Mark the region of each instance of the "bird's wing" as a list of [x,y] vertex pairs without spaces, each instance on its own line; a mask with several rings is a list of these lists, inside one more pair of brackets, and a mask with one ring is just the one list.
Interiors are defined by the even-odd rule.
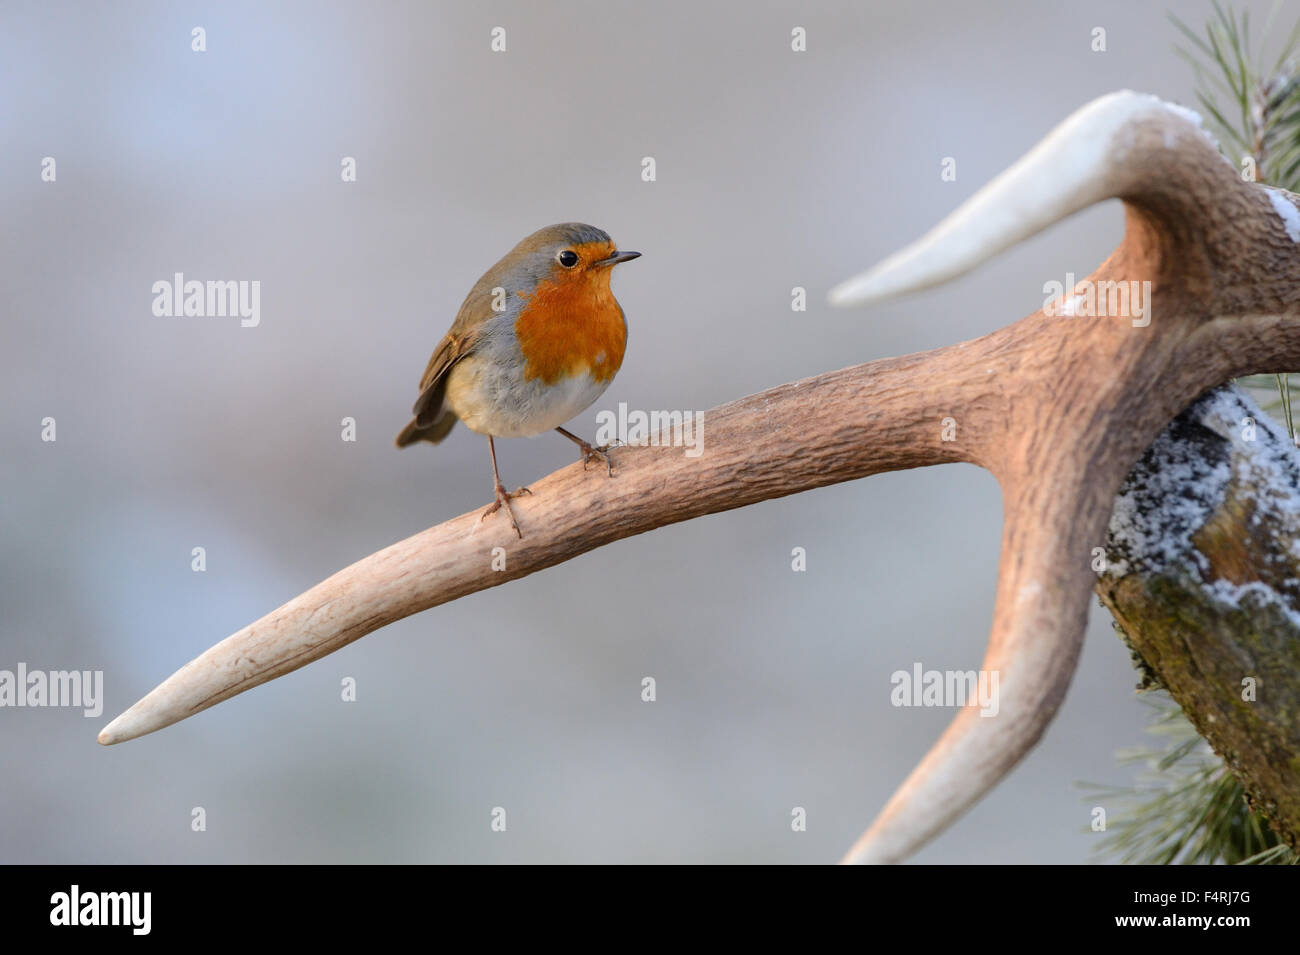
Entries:
[[454,331],[444,336],[432,355],[420,384],[420,394],[412,409],[417,425],[422,428],[430,426],[440,417],[446,388],[446,375],[455,363],[469,353],[466,338],[455,336]]
[[420,383],[420,395],[412,409],[420,428],[428,428],[441,417],[448,371],[460,360],[474,351],[485,329],[498,314],[493,308],[493,290],[497,285],[495,268],[482,278],[471,291],[461,306],[451,328],[435,349]]

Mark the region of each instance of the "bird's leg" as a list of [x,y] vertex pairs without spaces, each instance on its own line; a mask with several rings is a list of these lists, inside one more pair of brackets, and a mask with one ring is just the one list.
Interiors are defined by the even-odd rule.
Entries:
[[480,522],[493,514],[503,506],[510,518],[511,525],[521,540],[522,533],[516,520],[510,505],[510,500],[515,497],[532,493],[528,487],[522,487],[512,494],[508,493],[500,478],[496,458],[493,437],[488,435],[494,478],[495,501],[484,512],[480,518]]
[[557,427],[555,430],[578,445],[581,453],[581,459],[585,471],[590,460],[597,459],[606,464],[608,476],[612,477],[612,464],[607,453],[613,445],[603,445],[595,448],[587,442],[561,427]]

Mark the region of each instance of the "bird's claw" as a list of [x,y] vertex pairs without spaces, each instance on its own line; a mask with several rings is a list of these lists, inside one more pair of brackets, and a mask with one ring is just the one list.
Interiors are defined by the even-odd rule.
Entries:
[[483,513],[480,518],[480,523],[504,506],[505,510],[509,517],[511,525],[520,539],[523,539],[521,531],[510,504],[511,499],[527,494],[532,495],[531,489],[522,486],[512,494],[506,491],[505,487],[498,483],[495,487],[495,500]]
[[585,472],[590,461],[594,459],[599,460],[606,465],[608,477],[612,477],[612,463],[608,453],[616,444],[607,444],[599,446],[593,446],[585,442],[580,443],[581,459]]

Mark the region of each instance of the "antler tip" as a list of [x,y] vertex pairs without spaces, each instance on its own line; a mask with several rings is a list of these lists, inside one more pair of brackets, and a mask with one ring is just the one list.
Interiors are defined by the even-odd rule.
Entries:
[[1213,144],[1197,112],[1151,95],[1124,89],[1095,98],[1062,122],[1022,158],[971,197],[924,236],[873,267],[833,287],[828,296],[832,306],[864,305],[938,285],[959,277],[1000,252],[1089,205],[1121,193],[1120,181],[1133,178],[1125,166],[1127,142],[1117,134],[1136,121],[1143,121],[1154,115],[1172,116],[1193,127]]
[[166,708],[158,707],[158,690],[156,689],[110,721],[97,735],[98,744],[107,746],[131,740],[148,734],[170,725],[181,717],[169,714]]
[[877,279],[880,269],[877,267],[835,286],[828,294],[828,301],[833,307],[844,307],[871,303],[882,297]]

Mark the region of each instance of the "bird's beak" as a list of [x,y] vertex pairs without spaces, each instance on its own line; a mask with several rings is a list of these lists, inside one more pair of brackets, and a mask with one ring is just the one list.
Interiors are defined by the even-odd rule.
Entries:
[[593,267],[598,267],[611,266],[640,257],[642,253],[633,251],[617,251],[608,257],[593,263]]

